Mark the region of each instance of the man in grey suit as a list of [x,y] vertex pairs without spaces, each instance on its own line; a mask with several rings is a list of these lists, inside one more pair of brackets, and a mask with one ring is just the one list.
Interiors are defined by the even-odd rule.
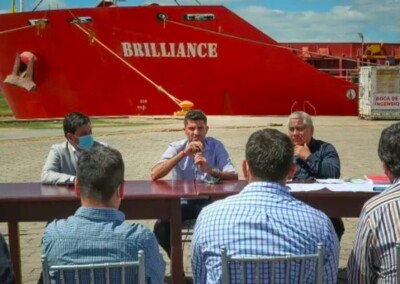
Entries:
[[66,115],[63,121],[63,127],[65,136],[67,141],[52,145],[45,164],[42,171],[41,178],[41,182],[44,184],[62,184],[73,185],[77,171],[77,163],[81,149],[90,149],[93,147],[104,145],[102,143],[94,141],[92,134],[91,122],[89,117],[82,113],[76,112],[71,112]]

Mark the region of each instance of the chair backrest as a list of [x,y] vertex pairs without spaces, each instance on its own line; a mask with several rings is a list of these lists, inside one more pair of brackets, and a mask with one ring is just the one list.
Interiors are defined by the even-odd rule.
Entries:
[[[309,282],[310,277],[316,281],[313,283],[321,284],[324,270],[324,248],[322,243],[319,243],[315,254],[282,256],[239,256],[229,257],[226,247],[222,247],[221,251],[222,271],[222,284],[253,283],[259,284],[262,283],[282,283],[293,284]],[[314,275],[305,276],[311,272],[315,271]]]
[[119,283],[132,283],[145,284],[145,274],[144,253],[141,249],[138,253],[138,260],[136,261],[109,263],[90,264],[68,265],[57,265],[49,266],[47,263],[46,256],[42,254],[43,283],[46,284],[55,283],[50,281],[54,276],[57,280],[56,283],[67,284],[105,283],[110,284],[114,284],[116,278],[119,279]]

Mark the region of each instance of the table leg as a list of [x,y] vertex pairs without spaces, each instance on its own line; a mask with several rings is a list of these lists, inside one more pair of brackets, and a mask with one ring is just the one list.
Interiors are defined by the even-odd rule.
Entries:
[[171,261],[172,279],[172,283],[176,284],[180,284],[184,282],[183,275],[183,263],[182,242],[181,231],[182,227],[181,212],[181,208],[180,199],[172,200],[170,209],[171,211],[170,227],[171,237]]
[[15,284],[20,284],[22,283],[21,272],[20,259],[21,261],[20,254],[19,229],[18,224],[18,223],[19,222],[8,222],[9,243],[11,256],[15,278]]

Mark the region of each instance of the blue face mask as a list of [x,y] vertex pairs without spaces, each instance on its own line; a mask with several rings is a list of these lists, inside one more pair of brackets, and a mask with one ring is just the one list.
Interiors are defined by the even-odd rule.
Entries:
[[83,150],[90,150],[92,147],[94,143],[94,140],[93,135],[89,134],[89,135],[79,137],[79,148]]

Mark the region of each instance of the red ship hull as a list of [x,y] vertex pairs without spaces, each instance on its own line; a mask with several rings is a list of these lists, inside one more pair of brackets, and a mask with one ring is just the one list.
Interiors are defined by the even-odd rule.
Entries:
[[[286,115],[295,110],[304,110],[315,115],[357,115],[358,109],[357,85],[332,77],[311,66],[223,6],[141,6],[137,7],[118,7],[44,11],[12,14],[0,14],[0,87],[16,118],[21,119],[62,117],[69,111],[80,111],[92,116],[144,115],[171,115],[180,108],[163,90],[180,100],[187,100],[194,103],[194,108],[202,109],[208,115]],[[36,58],[33,66],[35,89],[30,91],[18,86],[4,82],[13,70],[16,55],[25,51],[33,53]],[[92,21],[77,25],[71,22],[75,17],[88,17]],[[29,26],[29,20],[45,19],[46,25]],[[12,29],[28,27],[20,30]]]

